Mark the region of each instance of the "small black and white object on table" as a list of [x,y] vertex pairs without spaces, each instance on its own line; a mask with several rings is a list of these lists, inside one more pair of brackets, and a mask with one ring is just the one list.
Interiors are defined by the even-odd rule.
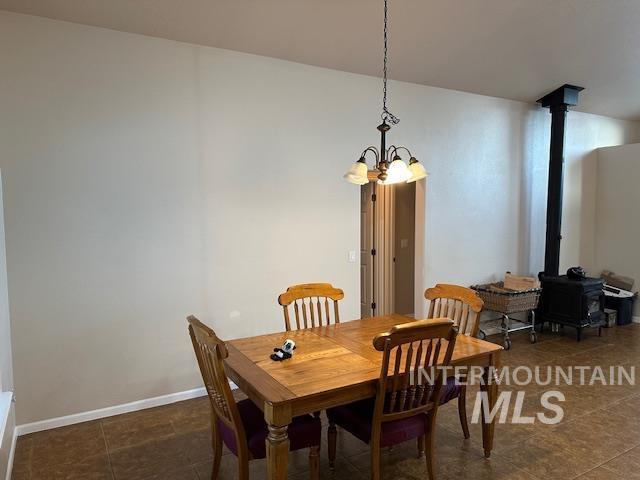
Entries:
[[285,360],[291,358],[293,354],[296,347],[295,342],[290,339],[286,339],[282,347],[274,348],[274,353],[269,357],[275,361],[280,361]]

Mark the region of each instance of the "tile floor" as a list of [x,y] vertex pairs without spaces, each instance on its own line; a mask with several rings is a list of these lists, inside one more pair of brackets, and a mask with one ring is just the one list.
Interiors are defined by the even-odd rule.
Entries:
[[[566,396],[564,421],[557,426],[504,424],[496,427],[495,449],[491,459],[486,461],[482,455],[480,425],[472,425],[472,439],[464,441],[459,425],[455,403],[440,408],[436,441],[437,479],[510,480],[581,480],[640,479],[640,387],[567,386],[560,388]],[[210,479],[211,451],[209,428],[209,408],[205,398],[185,402],[20,437],[17,446],[13,476],[14,480],[59,480],[64,479],[109,480],[200,480]],[[515,336],[513,349],[503,355],[503,363],[507,365],[640,366],[640,324],[604,330],[602,339],[590,334],[579,344],[575,342],[572,329],[563,334],[544,334],[536,345],[529,344],[527,335]],[[339,433],[337,469],[332,475],[327,468],[325,431],[321,459],[322,478],[358,480],[369,477],[369,448],[344,432]],[[411,442],[383,452],[383,479],[426,479],[425,460],[418,458],[415,443]],[[290,454],[290,478],[297,480],[308,478],[306,450]],[[523,414],[539,411],[539,398],[545,387],[527,386]],[[235,456],[225,452],[219,478],[224,479],[236,478]],[[251,479],[263,479],[266,471],[264,460],[251,462]],[[469,399],[469,415],[475,395],[472,390]]]

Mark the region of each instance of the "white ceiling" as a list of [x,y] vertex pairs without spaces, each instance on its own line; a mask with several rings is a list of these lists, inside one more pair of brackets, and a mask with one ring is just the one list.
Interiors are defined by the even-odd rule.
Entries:
[[[559,86],[568,83],[585,87],[578,110],[627,119],[640,119],[640,0],[390,0],[390,78],[493,96],[532,102]],[[382,0],[0,0],[1,9],[187,42],[247,52],[362,74],[380,76]]]

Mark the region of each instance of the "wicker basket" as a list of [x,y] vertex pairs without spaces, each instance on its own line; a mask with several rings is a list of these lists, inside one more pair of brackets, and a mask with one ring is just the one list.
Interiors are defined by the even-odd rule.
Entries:
[[484,309],[495,311],[507,315],[532,310],[537,308],[541,291],[539,288],[525,291],[513,291],[504,289],[503,282],[493,283],[494,284],[477,285],[472,287],[484,302]]

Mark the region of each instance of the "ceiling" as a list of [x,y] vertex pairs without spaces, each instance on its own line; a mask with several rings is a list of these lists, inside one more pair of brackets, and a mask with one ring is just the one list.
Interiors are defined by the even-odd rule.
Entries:
[[[578,110],[620,118],[640,120],[640,0],[390,0],[390,77],[399,80],[505,98],[532,102],[564,83],[585,86]],[[198,44],[230,49],[363,74],[380,76],[382,1],[368,0],[0,0],[1,9]]]

